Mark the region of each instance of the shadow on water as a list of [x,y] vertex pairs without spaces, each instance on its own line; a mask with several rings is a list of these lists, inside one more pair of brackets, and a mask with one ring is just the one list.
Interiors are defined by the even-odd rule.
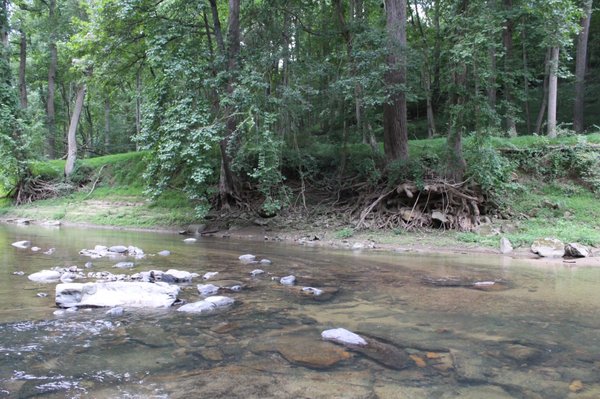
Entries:
[[[204,238],[187,245],[176,235],[116,231],[0,226],[0,397],[31,398],[187,398],[192,397],[265,398],[600,398],[599,269],[554,267],[536,268],[507,258],[469,255],[454,256],[344,252],[269,243],[241,242]],[[178,269],[196,273],[219,272],[213,281],[244,288],[224,294],[237,300],[234,306],[208,314],[185,314],[172,309],[152,310],[127,309],[121,316],[109,316],[102,307],[54,315],[54,285],[29,282],[27,275],[45,269],[93,263],[85,272],[114,272],[115,259],[90,259],[79,255],[79,250],[97,245],[136,245],[148,254],[144,259],[128,259],[136,265],[125,274],[154,270]],[[342,327],[360,334],[368,343],[367,347],[342,346],[321,340],[322,330]],[[200,276],[190,284],[181,284],[180,298],[190,302],[200,300],[195,284],[202,283]],[[271,264],[242,264],[237,257],[247,252],[271,260]],[[27,239],[42,250],[16,249],[10,243]],[[296,275],[297,285],[290,287],[279,285],[279,277]],[[301,288],[307,286],[322,290],[322,296],[315,297]],[[249,273],[259,266],[266,273],[252,277]],[[172,253],[166,257],[153,255],[166,248]],[[48,248],[56,248],[52,254],[43,254]]]

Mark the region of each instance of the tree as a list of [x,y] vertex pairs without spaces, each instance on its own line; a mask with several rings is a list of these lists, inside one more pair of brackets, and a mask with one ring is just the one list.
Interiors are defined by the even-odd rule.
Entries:
[[585,0],[583,6],[583,16],[581,19],[581,30],[578,36],[576,54],[575,89],[574,115],[573,124],[573,128],[577,133],[581,133],[585,130],[584,119],[584,106],[585,84],[585,78],[587,63],[587,51],[591,17],[593,6],[593,0]]
[[557,135],[557,131],[556,129],[557,125],[556,116],[558,92],[558,77],[559,59],[560,47],[555,46],[550,49],[549,70],[548,97],[547,126],[547,136],[554,139]]
[[77,155],[77,142],[76,135],[80,117],[83,108],[86,89],[85,84],[80,84],[77,90],[76,100],[69,126],[68,134],[67,138],[68,144],[67,160],[66,160],[64,173],[65,177],[69,177],[73,172]]
[[56,0],[48,0],[48,5],[49,9],[48,20],[50,27],[50,31],[48,47],[49,55],[48,78],[48,87],[46,104],[47,110],[48,144],[47,150],[49,158],[55,158],[56,122],[55,101],[56,79],[56,75],[58,59],[55,29],[56,29]]
[[390,98],[384,103],[383,110],[384,140],[384,149],[387,160],[391,161],[399,159],[408,160],[407,106],[405,93],[406,75],[406,51],[407,47],[406,26],[406,0],[385,0],[386,26],[389,53],[386,59],[388,70],[385,76],[385,81]]

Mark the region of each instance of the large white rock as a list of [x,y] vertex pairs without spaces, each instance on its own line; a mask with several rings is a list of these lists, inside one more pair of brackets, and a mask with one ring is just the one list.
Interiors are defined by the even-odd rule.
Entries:
[[206,301],[213,304],[217,307],[224,307],[232,305],[235,302],[233,298],[228,297],[224,296],[212,296],[205,298],[205,302]]
[[202,296],[209,296],[218,293],[219,289],[219,287],[213,284],[199,284],[198,283],[197,288],[199,292]]
[[61,277],[61,273],[57,271],[51,270],[42,270],[42,271],[34,273],[28,276],[29,280],[40,283],[49,283],[58,282]]
[[250,254],[247,254],[239,256],[239,260],[244,263],[252,263],[255,261],[256,257],[255,255]]
[[171,306],[175,301],[180,290],[178,286],[157,282],[158,283],[136,282],[98,282],[94,283],[76,283],[58,284],[56,287],[56,304],[60,307],[114,307],[118,306],[129,307],[135,307],[162,308]]
[[545,238],[543,239],[539,239],[534,241],[531,246],[531,251],[536,254],[542,257],[557,258],[563,257],[565,253],[564,244],[559,240],[555,238]]
[[294,285],[296,280],[295,276],[291,275],[283,277],[280,280],[280,284],[285,285]]
[[568,256],[576,258],[586,257],[590,257],[590,252],[588,248],[585,246],[581,244],[577,243],[570,243],[565,246],[565,254]]
[[366,346],[367,344],[366,340],[359,335],[345,329],[341,328],[332,329],[323,331],[321,335],[324,340],[331,341],[344,345],[351,345]]
[[512,252],[513,251],[513,247],[511,243],[506,237],[502,237],[500,240],[500,253],[503,254],[507,254]]

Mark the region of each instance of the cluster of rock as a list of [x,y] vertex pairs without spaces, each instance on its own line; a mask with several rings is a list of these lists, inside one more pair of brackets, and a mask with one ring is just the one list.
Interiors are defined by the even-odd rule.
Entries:
[[82,255],[90,257],[93,259],[96,259],[106,257],[129,256],[137,259],[141,259],[145,257],[145,254],[143,250],[134,246],[130,246],[118,245],[109,247],[101,245],[97,245],[92,249],[84,249],[79,252]]
[[[32,246],[30,241],[26,240],[22,240],[24,241],[18,241],[11,244],[13,246],[20,249],[29,249],[33,252],[37,252],[42,250],[42,248],[36,246]],[[43,253],[48,255],[52,255],[55,251],[55,248],[50,248],[43,252]]]
[[[544,238],[535,240],[531,245],[530,249],[532,253],[536,254],[541,257],[548,258],[560,258],[564,257],[573,258],[583,258],[592,256],[591,249],[579,243],[569,243],[565,245],[563,242],[555,238]],[[504,255],[513,251],[513,246],[507,238],[502,237],[500,241],[500,252]]]

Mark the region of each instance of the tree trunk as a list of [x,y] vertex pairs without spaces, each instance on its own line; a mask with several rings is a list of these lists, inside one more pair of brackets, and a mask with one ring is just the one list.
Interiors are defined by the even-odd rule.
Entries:
[[26,70],[27,48],[26,33],[22,30],[20,30],[20,51],[19,74],[19,87],[20,101],[20,105],[22,109],[26,109],[28,106],[27,88],[26,81]]
[[584,15],[581,21],[581,25],[582,29],[578,37],[576,54],[575,89],[574,115],[573,126],[576,133],[581,133],[585,130],[584,121],[584,105],[585,83],[585,77],[587,61],[587,46],[589,34],[593,0],[586,0],[583,7]]
[[529,73],[527,51],[527,39],[525,25],[525,17],[523,17],[522,41],[522,50],[523,72],[523,83],[524,105],[526,116],[526,134],[532,134],[531,125],[530,102],[529,99]]
[[[8,16],[9,14],[9,5],[8,0],[0,0],[2,5],[0,9],[0,43],[2,44],[2,48],[0,51],[4,52],[9,46],[8,38],[9,26]],[[0,54],[0,56],[4,56],[4,54]]]
[[399,159],[408,161],[408,143],[406,101],[405,89],[397,87],[406,84],[406,0],[385,0],[386,20],[386,27],[389,48],[387,59],[388,70],[385,75],[385,81],[387,88],[391,93],[389,100],[384,103],[383,115],[384,135],[384,151],[388,162]]
[[225,48],[220,22],[216,0],[209,0],[211,7],[211,11],[213,19],[213,26],[214,32],[218,48],[224,56]]
[[[503,43],[505,51],[504,66],[505,73],[504,82],[504,94],[506,105],[506,128],[510,137],[515,137],[517,134],[513,108],[514,108],[514,100],[512,92],[513,90],[513,82],[511,77],[513,66],[512,60],[513,56],[513,32],[514,24],[512,18],[506,18],[503,33]],[[505,11],[510,12],[513,6],[512,0],[504,0]]]
[[[141,68],[137,70],[136,79],[136,100],[135,117],[136,137],[140,138],[141,132],[141,75]],[[139,148],[139,141],[136,140],[136,152]]]
[[[48,156],[51,160],[56,157],[55,147],[56,133],[55,100],[55,93],[57,61],[57,49],[54,32],[50,32],[49,52],[50,58],[50,62],[48,70],[48,77],[47,110],[48,143]],[[51,25],[51,29],[54,29],[54,23],[56,7],[56,0],[49,0],[49,21]]]
[[489,86],[487,91],[488,97],[488,103],[491,109],[494,110],[496,109],[497,97],[497,76],[496,78],[497,70],[497,64],[496,49],[492,46],[489,50],[491,72],[489,80]]
[[68,146],[67,158],[64,171],[65,177],[69,177],[73,171],[77,155],[77,147],[76,134],[78,125],[84,102],[86,86],[82,84],[78,89],[75,105],[69,127],[67,140]]
[[559,47],[552,47],[551,52],[549,72],[548,106],[547,133],[548,137],[553,138],[557,137],[556,124],[557,101],[558,83],[558,76],[559,54]]
[[539,135],[541,133],[544,116],[547,109],[549,77],[551,49],[548,49],[545,59],[544,66],[545,64],[545,71],[543,85],[542,103],[541,104],[536,122],[535,134]]
[[110,110],[111,112],[110,100],[108,96],[105,98],[104,107],[104,153],[107,154],[109,153],[110,137]]
[[[220,142],[221,164],[221,170],[219,184],[219,193],[222,207],[227,208],[239,198],[238,191],[238,185],[231,168],[230,144],[234,133],[237,129],[237,121],[234,115],[234,110],[231,106],[227,106],[225,111],[226,119],[226,128],[224,137]],[[233,92],[236,79],[235,73],[237,72],[240,47],[240,0],[229,0],[228,40],[227,61],[228,71],[230,75],[227,87],[227,92],[230,96]],[[218,20],[218,15],[216,15],[216,20]]]

